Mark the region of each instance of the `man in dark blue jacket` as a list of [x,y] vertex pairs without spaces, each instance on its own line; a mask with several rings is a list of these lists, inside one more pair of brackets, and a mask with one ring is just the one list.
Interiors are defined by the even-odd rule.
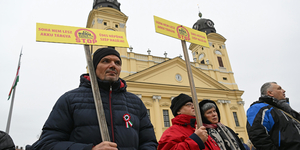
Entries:
[[276,82],[266,82],[261,88],[261,96],[258,101],[254,102],[247,111],[247,127],[248,135],[251,141],[256,148],[256,149],[271,150],[300,150],[300,124],[299,122],[300,118],[300,114],[291,108],[288,102],[288,98],[285,97],[285,90],[280,87]]
[[89,75],[87,73],[80,76],[80,86],[73,90],[67,92],[58,99],[43,128],[42,134],[39,140],[31,146],[35,149],[44,150],[52,149],[57,150],[98,150],[102,149],[121,150],[156,150],[157,146],[157,142],[152,125],[148,117],[146,108],[141,100],[135,95],[126,91],[126,82],[119,77],[121,70],[122,61],[119,54],[116,50],[109,48],[101,48],[96,51],[93,56],[93,61],[101,96],[106,119],[111,140],[112,142],[102,141],[95,108]]

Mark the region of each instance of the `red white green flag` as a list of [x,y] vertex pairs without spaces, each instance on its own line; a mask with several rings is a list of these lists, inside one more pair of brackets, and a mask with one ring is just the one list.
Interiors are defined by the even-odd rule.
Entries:
[[18,66],[16,76],[13,83],[8,96],[8,101],[10,99],[12,92],[15,88],[16,87],[18,82],[19,82],[19,75],[20,67],[20,63],[22,52],[22,50],[21,50],[19,58]]

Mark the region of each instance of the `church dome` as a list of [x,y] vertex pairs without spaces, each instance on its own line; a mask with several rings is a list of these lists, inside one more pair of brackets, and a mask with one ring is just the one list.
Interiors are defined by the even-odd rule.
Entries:
[[110,7],[116,9],[120,11],[120,6],[121,4],[116,0],[94,0],[93,7],[93,9],[96,9],[100,7]]
[[193,25],[193,29],[204,32],[207,34],[212,33],[216,33],[216,29],[214,28],[214,24],[212,20],[203,18],[201,18]]

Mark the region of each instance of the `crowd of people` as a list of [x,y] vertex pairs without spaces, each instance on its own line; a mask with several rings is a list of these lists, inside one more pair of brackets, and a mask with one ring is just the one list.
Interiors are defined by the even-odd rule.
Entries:
[[[158,142],[155,135],[153,126],[147,114],[147,110],[142,101],[134,94],[126,91],[127,85],[125,81],[119,77],[121,70],[122,60],[119,53],[115,49],[109,48],[100,48],[93,55],[93,63],[96,74],[109,133],[110,141],[103,141],[101,137],[89,74],[84,74],[80,76],[80,86],[73,90],[67,92],[58,99],[43,127],[41,136],[36,142],[26,147],[29,150],[116,150],[229,150],[284,150],[293,150],[300,149],[300,114],[289,106],[289,99],[285,97],[285,91],[275,82],[266,82],[261,88],[261,97],[255,102],[250,107],[247,111],[247,128],[249,139],[248,143],[242,143],[237,133],[227,126],[221,123],[221,115],[217,105],[214,101],[207,99],[200,101],[199,105],[203,126],[197,126],[195,115],[195,109],[193,101],[191,97],[182,93],[177,96],[172,100],[170,108],[174,117],[172,120],[172,126],[165,130]],[[1,140],[0,145],[0,150],[4,144],[7,149],[14,147],[12,141],[3,144]]]
[[237,150],[296,150],[300,149],[300,115],[298,111],[293,110],[289,104],[289,100],[285,95],[285,90],[275,82],[267,82],[261,86],[261,96],[258,101],[254,102],[247,111],[247,129],[249,140],[247,143],[242,143],[237,134],[230,128],[224,125],[220,121],[220,112],[215,102],[211,100],[202,100],[199,104],[203,125],[199,129],[195,128],[195,115],[194,106],[192,102],[192,98],[185,94],[181,94],[173,99],[171,107],[170,107],[175,118],[172,119],[172,126],[165,131],[159,141],[158,150],[165,150],[198,149],[202,150],[206,149]]

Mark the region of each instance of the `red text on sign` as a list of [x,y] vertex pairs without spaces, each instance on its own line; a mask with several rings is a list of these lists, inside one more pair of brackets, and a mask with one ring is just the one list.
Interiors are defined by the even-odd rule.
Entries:
[[71,36],[70,35],[58,34],[54,34],[56,38],[57,37],[67,38],[71,38]]
[[42,33],[39,35],[44,36],[53,36],[53,34],[51,33]]
[[120,42],[124,43],[124,40],[114,39],[110,39],[111,42]]
[[87,43],[92,44],[93,42],[93,44],[97,42],[97,40],[95,39],[88,39],[80,38],[76,38],[76,42],[81,43]]
[[39,28],[39,31],[46,31],[51,32],[50,29],[44,28]]

